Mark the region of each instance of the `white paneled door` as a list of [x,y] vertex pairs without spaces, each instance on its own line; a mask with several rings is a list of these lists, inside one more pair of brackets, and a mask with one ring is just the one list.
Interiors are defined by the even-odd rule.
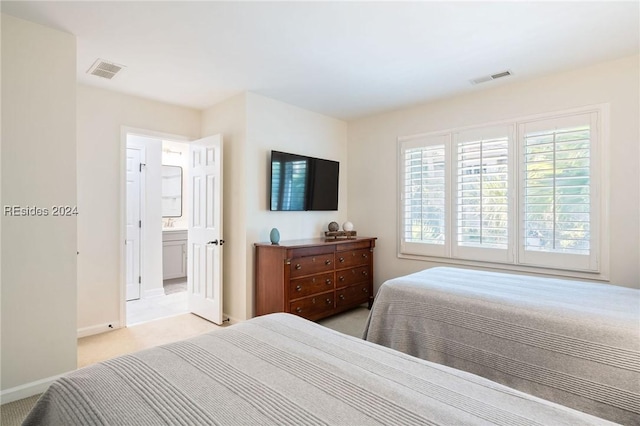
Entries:
[[141,260],[140,252],[141,246],[141,168],[142,158],[144,154],[141,149],[131,148],[127,148],[126,153],[126,237],[125,241],[126,259],[126,301],[140,299],[141,275],[141,270],[140,266]]
[[217,324],[222,324],[222,260],[223,254],[222,213],[222,135],[214,135],[190,143],[188,176],[190,199],[188,241],[188,296],[189,310],[193,313]]

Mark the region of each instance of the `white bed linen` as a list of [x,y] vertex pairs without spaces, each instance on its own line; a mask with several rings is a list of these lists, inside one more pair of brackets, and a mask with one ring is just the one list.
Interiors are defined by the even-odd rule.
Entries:
[[274,314],[260,317],[194,338],[121,357],[79,370],[55,382],[41,398],[27,420],[25,425],[248,425],[479,425],[488,424],[521,425],[600,425],[608,422],[519,392],[471,374],[421,360],[375,344],[341,334],[290,314]]
[[586,412],[624,424],[640,424],[640,290],[611,285],[444,267],[437,267],[387,281],[381,287],[376,297],[365,332],[367,340],[428,360],[476,374],[525,392]]

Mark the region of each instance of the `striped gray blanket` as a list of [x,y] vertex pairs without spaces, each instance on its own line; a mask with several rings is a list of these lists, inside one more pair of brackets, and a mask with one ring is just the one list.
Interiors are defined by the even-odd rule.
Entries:
[[290,314],[274,314],[260,317],[194,338],[121,357],[79,370],[55,382],[40,399],[24,425],[360,425],[468,425],[493,424],[516,425],[585,425],[610,424],[605,421],[525,394],[471,374],[421,360],[402,353],[336,332]]
[[640,291],[611,285],[451,268],[438,267],[390,280],[382,285],[376,297],[365,332],[365,339],[418,357],[479,375],[533,395],[622,424],[640,424]]

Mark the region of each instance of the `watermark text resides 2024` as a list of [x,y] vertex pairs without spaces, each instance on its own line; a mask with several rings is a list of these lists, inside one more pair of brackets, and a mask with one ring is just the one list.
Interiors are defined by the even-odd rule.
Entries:
[[10,206],[6,205],[2,207],[4,216],[17,217],[43,217],[47,216],[62,217],[74,216],[78,215],[78,211],[77,206],[56,205],[46,208],[34,206],[24,206],[14,205]]

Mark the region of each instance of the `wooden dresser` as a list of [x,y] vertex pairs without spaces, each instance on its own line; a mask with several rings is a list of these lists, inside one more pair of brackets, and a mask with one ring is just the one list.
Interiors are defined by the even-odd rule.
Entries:
[[311,320],[317,320],[368,302],[370,308],[373,301],[373,252],[376,238],[360,237],[349,239],[318,239],[287,241],[281,241],[279,245],[256,243],[256,269],[255,310],[256,316],[277,312],[286,312],[295,314]]

